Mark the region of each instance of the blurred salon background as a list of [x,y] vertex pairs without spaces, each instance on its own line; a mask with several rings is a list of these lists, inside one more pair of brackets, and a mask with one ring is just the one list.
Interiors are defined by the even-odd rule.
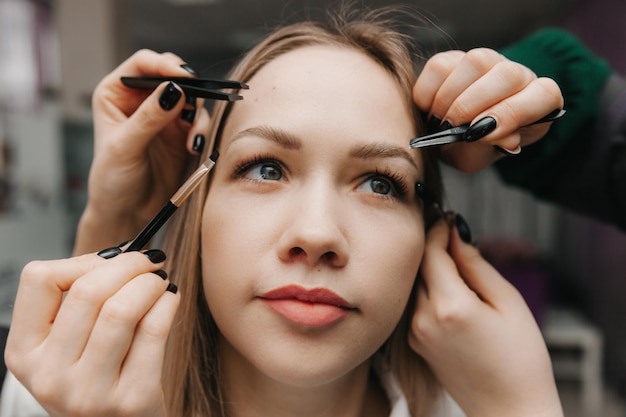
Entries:
[[[334,0],[0,0],[0,326],[10,327],[11,309],[21,269],[29,260],[70,256],[76,222],[85,203],[88,170],[92,154],[91,94],[98,81],[138,48],[176,52],[203,76],[221,77],[239,55],[274,25],[322,13]],[[464,214],[485,254],[522,292],[541,326],[554,359],[555,370],[568,416],[626,417],[623,404],[626,397],[626,235],[615,227],[582,217],[537,200],[523,192],[503,185],[493,170],[469,176],[444,169],[447,192],[445,207]],[[567,28],[620,73],[626,75],[626,57],[621,46],[626,40],[626,2],[619,0],[364,0],[365,5],[409,4],[430,21],[430,27],[412,33],[425,48],[425,53],[452,48],[466,49],[482,46],[499,49],[545,26]]]

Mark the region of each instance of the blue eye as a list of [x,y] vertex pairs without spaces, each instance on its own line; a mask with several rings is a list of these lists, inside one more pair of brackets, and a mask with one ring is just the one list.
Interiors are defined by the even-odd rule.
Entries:
[[236,171],[236,176],[247,178],[259,181],[280,181],[283,177],[283,171],[279,163],[271,160],[255,158],[254,160],[245,163],[238,167]]
[[265,180],[274,181],[279,181],[282,177],[282,172],[279,167],[274,164],[265,163],[265,164],[259,165],[250,169],[249,174],[261,179]]
[[393,185],[387,180],[383,178],[379,177],[370,177],[365,183],[369,183],[369,187],[371,191],[378,194],[389,195],[393,190]]
[[407,188],[404,180],[402,176],[396,173],[388,172],[380,173],[378,172],[373,174],[368,175],[362,184],[358,188],[360,191],[369,192],[383,196],[401,199],[407,195]]

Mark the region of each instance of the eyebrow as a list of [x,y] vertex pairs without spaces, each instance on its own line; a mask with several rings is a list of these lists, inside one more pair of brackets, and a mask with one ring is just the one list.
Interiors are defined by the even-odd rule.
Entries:
[[267,126],[257,126],[246,129],[235,134],[230,143],[232,143],[241,138],[250,135],[270,140],[288,149],[297,150],[302,147],[302,143],[300,139],[294,135],[284,130]]
[[[364,159],[375,158],[402,158],[408,162],[419,172],[421,171],[412,155],[405,148],[381,142],[375,142],[362,145],[357,145],[351,149],[349,155],[354,158]],[[251,135],[272,141],[287,149],[296,150],[302,148],[302,141],[295,135],[282,129],[268,126],[255,126],[237,133],[233,138],[231,143],[245,136]]]
[[352,149],[350,156],[363,159],[374,158],[401,158],[407,161],[419,172],[421,171],[414,159],[408,151],[401,147],[378,142],[359,146]]

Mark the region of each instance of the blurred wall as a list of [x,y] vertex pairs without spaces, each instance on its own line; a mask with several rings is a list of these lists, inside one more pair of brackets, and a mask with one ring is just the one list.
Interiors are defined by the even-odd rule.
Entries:
[[[572,279],[580,284],[579,304],[593,321],[597,323],[605,334],[605,372],[609,380],[620,392],[622,396],[626,396],[626,333],[623,326],[626,321],[626,234],[613,227],[585,218],[564,212],[560,219],[557,245],[555,252],[564,275],[563,280]],[[626,57],[623,46],[626,42],[626,3],[622,0],[587,0],[578,5],[562,22],[562,26],[573,32],[594,52],[608,61],[618,73],[626,77]]]

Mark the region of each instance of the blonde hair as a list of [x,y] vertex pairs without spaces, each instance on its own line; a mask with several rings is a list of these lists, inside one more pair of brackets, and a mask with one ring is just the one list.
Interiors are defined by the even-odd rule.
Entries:
[[[168,266],[171,278],[181,289],[181,304],[171,333],[165,362],[164,377],[165,396],[171,415],[186,417],[204,416],[208,417],[227,416],[228,412],[220,386],[220,364],[217,349],[218,330],[212,318],[202,289],[200,232],[203,207],[209,186],[204,187],[196,192],[176,216],[167,233],[165,248],[171,259]],[[287,52],[309,45],[334,45],[352,48],[365,53],[383,66],[396,80],[406,93],[406,100],[413,109],[416,133],[422,130],[419,113],[412,101],[411,93],[415,78],[415,69],[409,39],[394,28],[396,21],[390,16],[398,10],[381,9],[374,11],[344,10],[333,16],[328,23],[305,22],[288,25],[273,32],[247,53],[229,74],[229,78],[246,82],[269,62]],[[407,397],[413,417],[424,417],[429,414],[439,393],[439,387],[424,360],[411,350],[407,341],[415,296],[410,301],[399,324],[379,352],[384,363],[395,375]],[[218,102],[212,111],[212,123],[203,159],[219,145],[221,133],[232,104]],[[440,196],[440,178],[435,155],[427,151],[422,153],[426,183]],[[426,223],[434,216],[425,208]]]

